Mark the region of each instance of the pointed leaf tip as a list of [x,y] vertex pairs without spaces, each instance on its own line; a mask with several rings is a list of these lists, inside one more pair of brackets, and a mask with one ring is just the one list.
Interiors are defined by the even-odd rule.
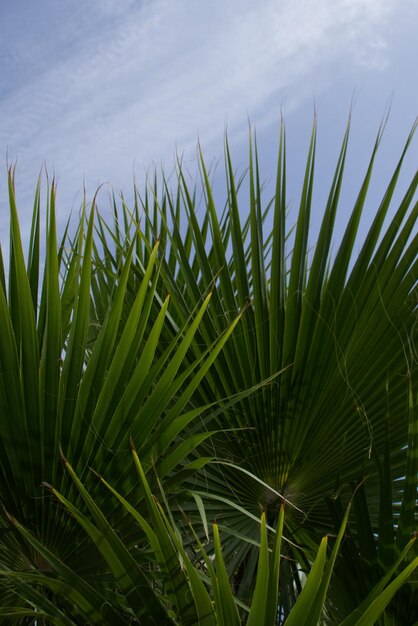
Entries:
[[68,465],[68,460],[65,455],[61,446],[61,444],[59,448],[60,457],[62,461],[65,465]]
[[16,526],[17,522],[17,521],[15,517],[11,514],[4,508],[3,507],[3,511],[5,515],[9,522]]
[[95,470],[91,467],[89,467],[89,470],[93,475],[96,478],[100,481],[103,482],[103,479],[101,475]]

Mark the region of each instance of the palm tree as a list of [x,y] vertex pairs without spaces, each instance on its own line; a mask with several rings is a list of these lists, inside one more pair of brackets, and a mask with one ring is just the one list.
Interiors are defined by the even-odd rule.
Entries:
[[[88,578],[97,574],[103,564],[95,546],[89,543],[78,525],[70,523],[66,513],[45,490],[45,484],[51,484],[78,503],[79,499],[69,481],[59,456],[65,452],[73,459],[75,469],[89,485],[98,505],[103,506],[107,518],[114,521],[115,508],[89,470],[90,465],[102,474],[117,477],[113,484],[128,494],[137,486],[126,460],[130,458],[129,437],[139,442],[145,473],[151,469],[156,451],[153,440],[158,439],[160,481],[179,467],[186,473],[195,470],[186,463],[190,446],[173,446],[188,426],[211,407],[189,405],[187,395],[193,393],[217,356],[239,318],[193,363],[189,359],[186,368],[182,364],[209,302],[209,295],[191,318],[179,330],[161,354],[157,354],[162,329],[170,309],[169,296],[162,302],[156,294],[159,267],[157,242],[150,253],[141,282],[127,312],[124,306],[134,253],[135,239],[118,267],[119,272],[99,330],[93,312],[94,275],[93,254],[95,202],[86,223],[84,206],[78,229],[69,248],[66,237],[57,245],[55,221],[55,184],[51,184],[47,209],[47,243],[43,279],[41,275],[40,234],[40,185],[37,186],[27,266],[24,261],[14,190],[14,172],[9,170],[9,189],[11,224],[8,289],[3,269],[0,284],[0,487],[0,571],[0,606],[22,606],[23,615],[30,615],[41,600],[33,582],[39,572],[52,570],[42,551],[32,549],[23,535],[15,531],[9,520],[15,520],[34,533],[37,542],[52,551],[80,576]],[[144,606],[153,607],[154,590],[137,566],[134,576],[143,586],[141,595]],[[52,612],[59,623],[65,623],[63,605]],[[96,610],[104,598],[96,592]],[[130,523],[127,530],[135,537],[135,531]]]
[[[309,243],[316,151],[316,123],[311,136],[296,225],[287,226],[286,165],[285,128],[281,126],[275,196],[265,205],[256,149],[251,133],[247,190],[248,215],[240,209],[245,181],[235,176],[227,141],[225,151],[227,198],[221,217],[216,207],[208,171],[200,152],[200,187],[190,188],[180,162],[174,194],[165,178],[159,187],[157,176],[142,196],[136,188],[136,205],[131,215],[122,197],[122,211],[114,214],[123,234],[110,241],[102,229],[102,242],[106,250],[116,246],[121,254],[129,230],[122,225],[143,220],[143,255],[157,236],[160,240],[161,269],[159,291],[172,293],[174,307],[165,330],[167,342],[209,292],[214,293],[187,357],[193,361],[239,312],[244,312],[237,328],[194,395],[194,402],[220,401],[264,381],[260,390],[205,423],[207,429],[220,429],[196,454],[215,457],[189,484],[192,501],[181,504],[193,516],[193,502],[204,502],[207,517],[216,517],[229,536],[224,546],[229,575],[234,576],[238,596],[247,601],[253,591],[258,554],[252,546],[258,535],[260,510],[265,511],[270,525],[276,526],[282,495],[294,505],[287,519],[287,532],[300,545],[317,547],[321,534],[330,530],[335,516],[333,497],[350,484],[357,485],[364,481],[371,528],[378,533],[390,564],[399,511],[398,506],[405,488],[410,400],[417,395],[416,322],[416,286],[418,237],[415,230],[418,208],[415,198],[418,181],[417,172],[396,208],[391,206],[399,175],[415,130],[414,125],[358,254],[355,247],[360,221],[384,126],[379,129],[370,161],[337,251],[332,253],[334,223],[338,210],[349,137],[349,123],[345,132],[316,245],[310,250]],[[403,532],[398,534],[397,549],[401,549],[414,529],[415,491],[411,488],[408,507],[413,509]],[[301,557],[299,552],[288,565],[289,585],[282,599],[284,606],[292,595]],[[359,600],[366,595],[368,588],[359,593]],[[395,215],[387,221],[390,209]]]
[[[289,619],[305,574],[325,551],[320,536],[337,528],[337,538],[320,585],[316,614],[329,622],[357,624],[378,598],[381,612],[397,589],[387,585],[408,552],[404,581],[414,567],[412,544],[407,542],[415,524],[417,475],[416,296],[418,203],[414,199],[418,181],[416,173],[389,223],[385,222],[415,125],[358,254],[353,250],[382,131],[378,132],[368,168],[336,255],[331,249],[347,151],[349,127],[345,133],[316,246],[308,249],[315,165],[316,125],[312,132],[296,226],[287,227],[285,130],[281,127],[275,197],[265,207],[256,147],[250,135],[248,217],[239,208],[246,179],[237,179],[226,143],[227,200],[221,216],[216,209],[208,171],[200,155],[201,192],[204,199],[203,217],[199,218],[198,189],[190,189],[180,163],[174,195],[163,177],[161,191],[157,180],[140,196],[131,214],[123,199],[112,226],[84,206],[78,230],[57,244],[55,221],[55,186],[51,186],[47,209],[47,245],[43,279],[40,249],[40,192],[37,186],[28,258],[25,264],[19,229],[12,171],[8,172],[11,219],[9,282],[0,270],[0,499],[2,506],[0,553],[0,615],[11,624],[43,619],[48,623],[125,623],[138,617],[146,623],[187,623],[195,613],[172,589],[178,566],[188,571],[179,588],[204,597],[199,580],[209,574],[213,548],[218,567],[211,582],[215,594],[218,576],[229,576],[239,603],[261,603],[256,571],[265,572],[266,529],[281,538],[282,500],[287,501],[281,565],[278,620]],[[204,551],[188,563],[195,540],[183,517],[190,519],[201,544],[213,518],[222,532],[223,558],[215,531]],[[357,575],[357,557],[365,586],[351,603],[349,584]],[[129,459],[130,438],[139,452],[141,490]],[[352,499],[354,515],[349,520],[350,537],[337,553],[348,518],[343,513]],[[181,558],[167,564],[160,554],[171,547]],[[152,508],[151,490],[165,506]],[[406,592],[413,599],[417,584],[410,584]],[[172,602],[160,598],[167,588]],[[412,600],[409,623],[415,620]]]
[[[288,615],[284,615],[285,607],[279,603],[279,586],[282,578],[280,564],[281,548],[287,540],[283,535],[285,502],[280,507],[277,530],[270,551],[265,512],[261,515],[260,540],[255,587],[250,607],[237,602],[232,591],[222,551],[218,523],[213,523],[213,560],[196,536],[197,550],[186,544],[169,508],[166,496],[160,485],[160,496],[164,504],[160,504],[152,493],[137,453],[133,447],[132,453],[146,505],[140,512],[100,476],[101,482],[122,506],[128,518],[143,530],[148,543],[148,561],[138,551],[138,545],[129,545],[112,526],[65,458],[64,463],[75,487],[88,509],[87,516],[52,487],[51,492],[84,530],[103,558],[109,569],[105,584],[96,576],[93,583],[78,575],[14,519],[10,518],[13,527],[37,553],[41,554],[50,568],[49,572],[22,572],[18,574],[21,596],[32,599],[35,583],[41,590],[54,592],[54,604],[43,594],[36,594],[36,612],[24,607],[3,607],[0,614],[8,618],[20,616],[48,619],[47,623],[68,624],[88,623],[95,624],[147,624],[217,626],[239,626],[244,622],[248,626],[273,626],[284,621],[285,626],[315,626],[319,623],[336,623],[335,612],[341,609],[341,603],[335,604],[335,592],[330,588],[339,550],[345,541],[350,505],[344,514],[331,550],[327,553],[328,537],[323,538],[301,591]],[[402,590],[418,564],[418,556],[405,566],[404,561],[416,542],[414,538],[409,541],[396,561],[391,565],[366,596],[342,621],[338,619],[339,626],[368,626],[375,623],[398,590]],[[150,590],[147,579],[138,575],[137,562],[148,565],[146,572],[153,584]],[[148,588],[152,605],[144,601],[143,587]],[[398,624],[385,614],[384,623]],[[150,521],[143,516],[145,507]],[[67,608],[64,614],[58,607]],[[344,602],[344,595],[337,600]]]

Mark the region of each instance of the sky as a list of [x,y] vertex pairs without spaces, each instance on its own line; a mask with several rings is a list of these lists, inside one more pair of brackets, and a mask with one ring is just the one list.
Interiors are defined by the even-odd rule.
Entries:
[[[122,190],[129,200],[134,176],[140,185],[152,164],[162,165],[167,173],[172,169],[176,154],[182,154],[192,173],[196,165],[196,146],[199,139],[207,162],[222,162],[224,136],[226,128],[235,165],[240,172],[246,167],[248,150],[248,120],[256,127],[263,180],[272,181],[275,172],[280,115],[285,115],[288,139],[290,207],[297,202],[314,110],[318,117],[318,168],[314,220],[319,221],[352,101],[352,134],[347,167],[347,178],[342,197],[343,215],[351,208],[379,126],[390,102],[391,109],[367,209],[370,220],[418,111],[418,40],[416,33],[418,10],[417,0],[265,0],[257,3],[253,0],[65,0],[16,0],[0,3],[0,241],[6,250],[8,237],[6,163],[16,163],[16,190],[23,235],[27,239],[36,180],[42,167],[58,178],[58,215],[61,226],[81,206],[83,185],[90,200],[99,184],[106,183],[99,196],[99,206],[106,210],[109,189]],[[418,165],[418,142],[415,138],[401,182],[405,186]]]

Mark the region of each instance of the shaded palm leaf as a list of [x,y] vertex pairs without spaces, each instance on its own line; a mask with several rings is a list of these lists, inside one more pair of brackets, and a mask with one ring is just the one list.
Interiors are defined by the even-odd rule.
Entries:
[[[23,573],[19,575],[17,588],[25,598],[27,581],[55,592],[57,605],[52,608],[45,597],[38,593],[39,605],[34,601],[36,592],[32,596],[35,606],[52,624],[62,605],[66,612],[62,622],[67,624],[78,623],[79,616],[94,624],[174,624],[208,626],[230,626],[244,624],[262,626],[275,626],[282,610],[278,602],[280,547],[283,539],[284,505],[280,509],[279,524],[270,550],[265,515],[261,515],[259,555],[255,590],[249,608],[236,601],[231,589],[222,551],[218,525],[213,524],[214,559],[210,558],[199,540],[197,552],[191,552],[190,547],[185,548],[178,528],[173,524],[170,510],[160,505],[152,493],[136,451],[133,448],[133,456],[151,522],[147,522],[141,513],[105,481],[101,480],[129,515],[143,529],[153,557],[146,578],[134,556],[137,551],[130,550],[111,527],[103,513],[91,497],[66,459],[65,466],[89,513],[85,515],[61,494],[51,487],[53,494],[83,528],[104,558],[113,576],[103,586],[96,580],[90,585],[60,561],[54,554],[44,547],[15,520],[11,519],[12,524],[39,552],[43,553],[51,568],[51,575]],[[345,513],[331,552],[327,555],[327,537],[323,538],[301,593],[284,623],[285,626],[317,626],[323,617],[324,607],[339,549],[345,533],[350,508]],[[414,539],[406,546],[400,559],[344,624],[344,626],[372,626],[379,617],[387,604],[418,564],[418,556],[388,584],[389,580],[412,547]],[[12,616],[12,611],[0,608],[0,616]],[[20,609],[21,616],[32,616],[34,611]],[[157,580],[152,575],[152,570],[158,574]],[[164,493],[160,492],[162,499],[167,503]]]

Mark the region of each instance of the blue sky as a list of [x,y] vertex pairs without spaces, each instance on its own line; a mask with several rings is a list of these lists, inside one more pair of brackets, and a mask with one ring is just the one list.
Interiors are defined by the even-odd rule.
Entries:
[[[352,98],[355,94],[352,138],[343,200],[349,209],[387,103],[393,98],[389,122],[384,139],[368,211],[372,213],[418,111],[418,40],[416,33],[418,6],[415,0],[303,0],[295,1],[202,0],[65,0],[18,0],[0,3],[0,151],[4,165],[0,179],[0,240],[7,240],[6,159],[17,162],[17,196],[23,231],[27,235],[36,178],[43,164],[58,177],[58,209],[61,224],[81,205],[83,180],[90,200],[99,183],[109,182],[129,196],[134,174],[140,184],[149,165],[162,163],[170,171],[176,152],[183,154],[193,172],[198,137],[208,161],[222,157],[224,131],[226,126],[237,169],[245,168],[247,151],[247,117],[256,126],[264,178],[269,181],[274,175],[280,111],[284,110],[288,127],[290,198],[296,204],[315,102],[319,126],[317,203],[315,219],[319,219],[325,188],[329,184]],[[418,147],[415,139],[405,171],[405,182],[417,167]],[[101,191],[100,206],[107,205],[106,192]]]

